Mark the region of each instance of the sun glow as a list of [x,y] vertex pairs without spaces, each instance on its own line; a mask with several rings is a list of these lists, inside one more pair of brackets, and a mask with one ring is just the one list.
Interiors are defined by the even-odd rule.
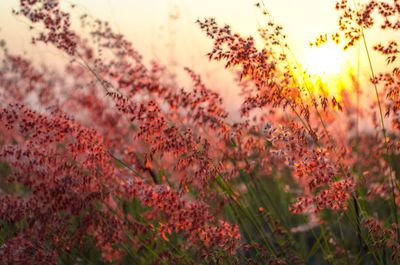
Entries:
[[305,70],[308,74],[320,76],[320,77],[332,75],[337,75],[341,73],[345,64],[345,54],[340,48],[333,44],[329,43],[318,47],[313,46],[306,52],[305,57],[303,64]]
[[342,92],[351,88],[353,84],[352,83],[353,64],[351,62],[352,54],[347,51],[343,51],[340,47],[333,43],[329,42],[318,47],[312,46],[305,52],[302,62],[300,77],[307,86],[310,91],[319,95],[326,97],[334,96],[336,100],[340,101],[342,97]]

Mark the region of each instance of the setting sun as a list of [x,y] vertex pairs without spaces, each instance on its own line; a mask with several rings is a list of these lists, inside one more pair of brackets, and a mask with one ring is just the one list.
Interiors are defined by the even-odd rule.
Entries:
[[345,62],[345,53],[338,47],[330,43],[325,45],[317,47],[314,46],[309,48],[305,55],[304,68],[308,74],[321,76],[328,75],[335,75],[339,74],[342,70],[344,66]]

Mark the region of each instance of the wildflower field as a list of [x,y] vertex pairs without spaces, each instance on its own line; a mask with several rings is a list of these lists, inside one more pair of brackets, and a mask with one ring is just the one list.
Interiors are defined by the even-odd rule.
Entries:
[[[119,33],[109,22],[91,15],[74,3],[60,0],[17,0],[11,14],[30,31],[33,45],[54,49],[68,61],[59,68],[50,61],[34,62],[25,52],[15,53],[7,39],[0,40],[0,264],[334,264],[400,264],[399,220],[400,194],[400,75],[399,60],[400,0],[331,1],[331,8],[337,11],[337,29],[332,32],[323,32],[310,41],[310,46],[319,51],[307,64],[297,60],[278,17],[272,18],[267,2],[248,2],[264,19],[259,22],[258,36],[244,36],[218,18],[205,17],[193,22],[211,47],[206,58],[221,65],[235,79],[235,86],[226,90],[240,95],[241,102],[228,111],[223,94],[204,81],[196,69],[182,67],[182,72],[190,82],[181,85],[181,77],[172,75],[168,67],[152,57],[148,63],[128,37]],[[346,68],[337,60],[341,52],[358,49],[358,59],[367,62],[361,67]],[[382,38],[367,38],[370,31],[378,32]],[[366,82],[360,82],[360,72],[366,73]],[[384,62],[385,68],[377,67],[379,61]],[[316,62],[322,57],[326,64]]]

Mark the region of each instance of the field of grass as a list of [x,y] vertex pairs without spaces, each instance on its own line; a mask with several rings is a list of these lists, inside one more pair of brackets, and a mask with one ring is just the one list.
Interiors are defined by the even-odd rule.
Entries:
[[[140,53],[126,37],[115,32],[109,23],[85,14],[78,8],[61,6],[59,0],[19,0],[19,8],[12,12],[32,30],[33,44],[51,46],[71,60],[60,71],[48,61],[39,66],[23,54],[10,53],[6,39],[0,42],[0,256],[0,264],[329,264],[400,264],[399,219],[400,192],[400,71],[398,67],[396,34],[400,27],[400,2],[367,0],[360,4],[344,0],[336,3],[339,25],[336,32],[324,33],[311,44],[319,48],[331,42],[340,49],[361,49],[365,55],[369,82],[360,83],[359,69],[348,69],[338,76],[336,61],[305,71],[293,54],[282,27],[272,21],[264,1],[253,6],[265,19],[259,30],[259,36],[243,36],[217,18],[201,18],[195,23],[212,45],[207,57],[222,64],[235,75],[243,103],[236,108],[241,118],[233,119],[224,104],[224,96],[205,84],[195,69],[183,68],[192,85],[183,88],[165,66],[156,61],[146,64]],[[366,32],[373,29],[394,36],[389,43],[366,38]],[[371,57],[372,53],[381,55],[388,68],[381,72]],[[80,24],[72,21],[72,15],[81,17]],[[327,50],[326,57],[334,51]],[[256,44],[256,37],[263,45]]]

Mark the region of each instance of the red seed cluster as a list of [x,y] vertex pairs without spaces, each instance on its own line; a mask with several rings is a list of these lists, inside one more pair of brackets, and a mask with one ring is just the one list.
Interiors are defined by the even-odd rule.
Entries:
[[46,29],[31,40],[35,43],[37,41],[54,44],[58,48],[66,52],[71,55],[75,55],[77,44],[77,36],[71,29],[70,17],[68,13],[61,11],[58,1],[50,0],[20,0],[20,9],[13,12],[17,15],[22,15],[29,19],[33,23],[41,24]]

